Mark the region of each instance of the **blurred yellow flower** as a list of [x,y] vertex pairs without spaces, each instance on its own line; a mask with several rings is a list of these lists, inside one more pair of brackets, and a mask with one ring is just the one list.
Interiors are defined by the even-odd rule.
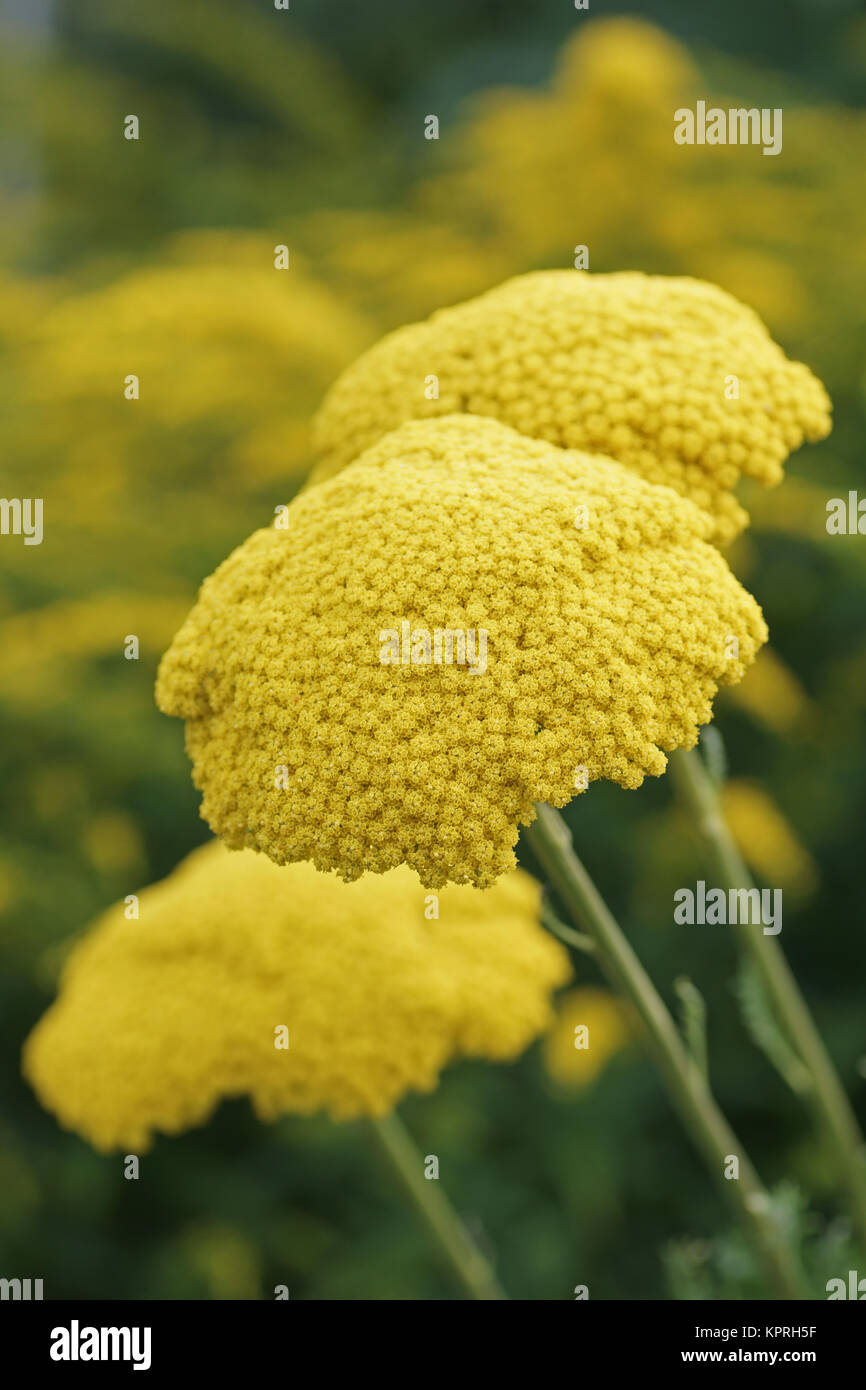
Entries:
[[[61,449],[67,475],[87,476],[86,498],[91,499],[94,485],[93,448],[106,460],[106,483],[133,485],[141,470],[139,450],[147,454],[149,474],[200,479],[202,469],[225,471],[227,458],[244,482],[249,468],[265,477],[275,472],[270,442],[282,432],[288,446],[282,461],[282,476],[301,473],[309,464],[302,427],[334,375],[371,341],[375,331],[344,296],[313,277],[295,254],[286,270],[275,268],[275,251],[282,238],[268,233],[197,231],[179,235],[163,249],[159,260],[130,269],[109,284],[81,290],[57,281],[51,301],[15,346],[21,401],[31,449],[40,442],[44,454]],[[266,438],[265,460],[258,462],[255,441]]]
[[515,273],[531,265],[571,265],[574,243],[586,244],[594,272],[629,265],[710,279],[756,308],[776,332],[792,335],[801,353],[815,354],[835,386],[859,371],[860,356],[849,351],[866,291],[866,200],[861,182],[849,174],[866,159],[866,115],[849,107],[820,105],[790,89],[785,102],[784,160],[743,158],[740,146],[676,146],[672,137],[674,112],[701,99],[724,107],[741,104],[737,94],[719,90],[705,64],[700,70],[685,46],[653,24],[619,16],[580,27],[560,51],[550,90],[512,88],[481,93],[449,138],[449,167],[427,179],[416,199],[427,215],[473,227]]
[[723,787],[722,802],[724,815],[743,856],[751,869],[768,883],[797,897],[809,895],[817,885],[817,868],[811,856],[770,796],[758,785],[748,780],[738,779],[727,782]]
[[788,733],[807,722],[813,712],[813,706],[806,692],[795,675],[772,648],[764,647],[749,673],[747,680],[725,692],[725,698],[745,710],[760,722],[779,733]]
[[299,221],[296,234],[310,257],[314,256],[317,269],[350,303],[375,316],[383,331],[411,318],[426,315],[439,305],[483,292],[493,280],[505,278],[514,269],[514,256],[481,238],[474,229],[463,229],[420,208],[410,213],[398,210],[328,208],[315,211]]
[[232,853],[213,841],[189,856],[167,879],[141,893],[138,919],[122,903],[109,910],[71,953],[63,970],[60,994],[24,1045],[24,1072],[45,1107],[99,1149],[145,1150],[156,1132],[175,1133],[206,1121],[223,1098],[248,1095],[260,1119],[325,1110],[336,1120],[387,1113],[409,1089],[430,1091],[450,1060],[467,1054],[504,1062],[517,1056],[551,1021],[550,993],[571,976],[566,952],[538,925],[539,887],[518,870],[484,895],[467,888],[447,888],[438,899],[438,918],[408,869],[346,885],[304,863],[281,870],[262,855]]
[[26,610],[0,621],[0,645],[4,658],[0,672],[0,696],[16,704],[31,706],[33,701],[46,706],[62,700],[89,660],[110,654],[123,661],[128,636],[138,638],[140,656],[153,656],[163,647],[185,612],[186,603],[174,598],[120,592],[106,593],[78,601],[61,600],[36,610]]
[[830,430],[829,401],[822,386],[803,364],[789,362],[753,312],[714,286],[694,280],[630,273],[599,275],[576,271],[538,272],[513,279],[476,300],[434,314],[430,320],[393,332],[348,368],[330,390],[316,420],[316,440],[321,459],[312,481],[331,476],[381,435],[410,418],[436,417],[459,411],[495,417],[526,435],[566,448],[592,450],[620,461],[650,482],[671,486],[714,517],[716,539],[729,540],[748,520],[732,493],[742,473],[768,484],[779,482],[785,457],[806,439],[820,439]]
[[0,315],[0,348],[16,347],[18,343],[32,333],[34,324],[46,310],[48,303],[47,282],[43,279],[16,277],[4,270],[0,272],[0,304],[2,308]]
[[79,398],[102,402],[114,394],[123,410],[123,381],[128,372],[139,376],[143,412],[175,428],[202,417],[250,412],[257,407],[271,412],[301,387],[314,391],[368,342],[371,331],[356,313],[294,263],[285,271],[274,269],[274,240],[266,235],[205,233],[185,233],[159,262],[131,271],[104,288],[62,298],[40,322],[31,388],[53,400]]
[[[449,881],[487,886],[513,865],[518,826],[532,821],[534,801],[562,806],[594,779],[609,778],[628,788],[665,770],[664,750],[693,746],[720,683],[739,681],[767,636],[760,610],[704,536],[712,521],[669,489],[656,488],[618,464],[529,439],[492,419],[455,416],[408,424],[388,435],[338,476],[294,500],[286,516],[287,528],[259,530],[210,577],[160,667],[156,697],[162,710],[187,720],[187,744],[207,823],[233,847],[261,849],[279,863],[308,859],[349,879],[408,863],[431,888]],[[451,648],[435,654],[435,632],[452,632]]]
[[628,239],[653,244],[655,220],[666,201],[659,194],[682,152],[672,141],[672,112],[683,103],[697,74],[686,50],[654,26],[629,19],[594,22],[562,47],[550,92],[516,89],[485,92],[473,104],[470,117],[455,134],[458,168],[431,178],[421,196],[427,209],[448,219],[457,207],[474,224],[492,228],[491,242],[508,249],[515,264],[537,263],[552,254],[563,262],[575,240],[589,245],[593,255],[608,246],[614,263]]
[[634,1028],[629,1022],[622,1004],[609,990],[593,987],[582,987],[569,992],[558,1000],[556,1022],[544,1039],[543,1048],[546,1067],[551,1077],[564,1086],[583,1087],[594,1081],[613,1055],[623,1049],[634,1036]]

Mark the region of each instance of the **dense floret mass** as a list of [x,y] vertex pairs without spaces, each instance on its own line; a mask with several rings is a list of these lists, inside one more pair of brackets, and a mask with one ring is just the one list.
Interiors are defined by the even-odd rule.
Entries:
[[632,788],[666,768],[664,750],[693,746],[719,684],[739,681],[767,634],[760,611],[707,540],[711,518],[668,488],[653,486],[617,463],[532,440],[489,418],[457,417],[409,423],[382,439],[345,471],[291,503],[285,528],[255,532],[209,579],[161,665],[156,694],[162,710],[187,720],[187,743],[206,821],[231,847],[262,850],[280,864],[308,859],[349,879],[408,863],[431,888],[451,881],[485,887],[513,865],[518,826],[534,818],[534,801],[561,806],[598,777]]
[[429,320],[396,330],[362,355],[333,385],[316,419],[316,441],[320,456],[313,482],[332,476],[382,435],[407,420],[462,412],[493,417],[527,435],[565,448],[597,451],[618,460],[649,481],[670,486],[714,517],[713,541],[729,541],[748,521],[732,491],[743,474],[769,485],[781,480],[785,458],[806,439],[818,440],[830,431],[830,404],[824,388],[804,364],[789,361],[754,313],[720,288],[699,280],[628,272],[598,275],[576,270],[537,272],[517,277],[476,299],[435,313]]
[[25,1048],[25,1073],[46,1107],[100,1149],[145,1150],[156,1132],[175,1133],[204,1122],[223,1098],[248,1095],[261,1119],[323,1110],[338,1119],[387,1113],[408,1090],[431,1090],[447,1062],[464,1054],[504,1061],[516,1056],[552,1021],[551,992],[571,976],[566,953],[538,924],[539,887],[519,870],[482,895],[470,888],[447,888],[439,897],[437,919],[415,876],[404,868],[349,885],[304,863],[281,869],[260,854],[233,854],[216,841],[190,855],[167,879],[141,893],[139,919],[128,921],[123,903],[102,916],[68,958],[58,999],[36,1027]]

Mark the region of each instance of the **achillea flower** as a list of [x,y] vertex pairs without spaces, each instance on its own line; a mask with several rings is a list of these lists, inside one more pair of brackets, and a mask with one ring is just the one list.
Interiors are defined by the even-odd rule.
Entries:
[[143,651],[152,659],[164,646],[182,618],[186,606],[182,600],[127,591],[104,591],[95,596],[79,600],[63,598],[37,609],[28,609],[0,619],[0,647],[4,657],[0,678],[0,700],[9,707],[30,709],[50,709],[59,705],[80,682],[89,662],[98,662],[117,652],[119,631],[139,634]]
[[629,1018],[621,1001],[607,990],[595,987],[581,987],[566,994],[558,1003],[556,1022],[545,1038],[543,1047],[546,1067],[550,1075],[563,1086],[580,1088],[591,1084],[613,1056],[627,1045],[636,1032],[636,1026]]
[[822,438],[830,429],[829,401],[821,384],[802,363],[790,362],[752,311],[713,285],[690,279],[633,273],[595,274],[572,270],[539,272],[517,277],[482,296],[388,335],[345,371],[328,394],[316,420],[316,441],[321,457],[313,482],[332,475],[378,438],[407,419],[447,415],[457,411],[495,417],[526,435],[569,449],[587,449],[611,456],[649,481],[673,487],[715,518],[714,540],[727,541],[744,528],[748,518],[731,491],[744,473],[768,485],[781,480],[785,458],[805,440]]
[[[665,769],[664,749],[693,746],[719,684],[739,681],[767,634],[760,610],[705,539],[711,519],[669,489],[652,486],[618,464],[529,439],[492,419],[458,416],[409,423],[387,436],[338,476],[292,501],[286,530],[258,531],[205,582],[196,605],[161,663],[156,690],[160,708],[187,720],[187,743],[206,821],[232,848],[254,847],[280,863],[308,859],[349,879],[408,863],[431,888],[450,881],[486,887],[514,864],[513,845],[540,800],[561,807],[592,780],[607,777],[628,788]],[[429,637],[438,629],[466,638],[466,661],[436,662]]]
[[[480,229],[493,255],[492,284],[504,259],[514,275],[527,265],[557,265],[576,240],[590,246],[593,265],[600,270],[638,263],[714,281],[751,306],[802,355],[819,342],[823,367],[844,390],[858,390],[863,359],[849,348],[859,332],[860,307],[866,297],[866,195],[850,168],[861,166],[866,145],[866,115],[848,106],[815,103],[803,92],[788,91],[784,112],[784,160],[751,160],[738,145],[677,147],[672,138],[674,112],[704,99],[708,107],[737,105],[730,86],[716,87],[696,66],[688,48],[654,25],[619,15],[578,26],[558,54],[547,88],[505,87],[476,94],[449,130],[447,167],[434,167],[416,188],[415,204],[428,218]],[[579,178],[575,176],[576,133],[603,132],[603,138],[581,138]]]
[[155,1132],[176,1133],[206,1121],[223,1098],[249,1096],[260,1119],[325,1110],[335,1119],[387,1113],[409,1089],[432,1090],[444,1065],[463,1054],[505,1061],[518,1055],[552,1020],[550,993],[571,975],[566,952],[538,925],[539,885],[518,870],[485,895],[452,887],[439,897],[439,920],[426,920],[424,894],[406,868],[348,886],[304,863],[280,870],[263,856],[230,853],[216,841],[190,855],[167,879],[141,893],[139,920],[126,920],[123,903],[106,912],[67,960],[58,997],[25,1044],[24,1072],[44,1105],[99,1149],[145,1150]]
[[[87,497],[93,494],[94,446],[124,484],[139,482],[143,457],[176,487],[179,475],[196,485],[217,449],[250,491],[250,479],[304,472],[309,465],[308,420],[327,383],[372,340],[373,328],[339,293],[316,280],[296,257],[287,273],[274,269],[274,240],[261,234],[197,230],[174,237],[161,260],[135,269],[108,284],[79,293],[57,294],[19,350],[22,394],[46,454],[60,453],[66,471],[88,478]],[[128,372],[139,378],[141,411],[123,396]],[[61,449],[58,440],[86,438],[88,449]],[[281,449],[279,473],[274,465],[277,446]]]

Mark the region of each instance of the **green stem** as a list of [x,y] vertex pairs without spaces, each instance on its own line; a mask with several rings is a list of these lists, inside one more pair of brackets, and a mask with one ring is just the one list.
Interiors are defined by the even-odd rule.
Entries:
[[[836,1168],[849,1194],[853,1218],[861,1242],[866,1246],[866,1161],[863,1138],[846,1093],[776,937],[739,920],[734,924],[743,947],[760,977],[775,1016],[791,1048],[811,1078],[806,1094],[818,1127],[834,1157]],[[718,885],[729,890],[754,887],[752,879],[723,816],[716,788],[697,751],[680,751],[670,755],[670,769],[682,801],[688,809],[707,850]]]
[[595,942],[588,936],[578,932],[562,923],[560,919],[547,902],[543,900],[540,912],[542,925],[562,942],[572,948],[587,954],[595,954]]
[[[711,1173],[752,1238],[768,1274],[783,1299],[802,1299],[809,1296],[796,1252],[791,1247],[773,1211],[772,1203],[746,1152],[719,1109],[696,1060],[691,1057],[668,1010],[574,850],[571,835],[559,814],[546,805],[537,805],[537,817],[527,832],[537,858],[578,927],[594,939],[599,965],[615,989],[630,1001],[644,1023],[647,1037],[670,1096],[687,1131],[702,1154]],[[724,1177],[730,1155],[739,1157],[739,1179]]]
[[468,1296],[472,1299],[490,1301],[507,1299],[491,1267],[436,1181],[425,1179],[423,1171],[424,1163],[408,1132],[395,1112],[383,1118],[370,1119],[369,1127],[379,1147],[393,1168],[413,1206],[432,1238],[443,1258]]

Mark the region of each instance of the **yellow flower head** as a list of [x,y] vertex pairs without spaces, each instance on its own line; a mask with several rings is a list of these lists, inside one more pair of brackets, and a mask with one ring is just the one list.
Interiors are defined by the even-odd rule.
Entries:
[[370,444],[404,421],[462,411],[496,418],[524,434],[569,449],[587,449],[611,456],[651,482],[669,485],[715,518],[714,540],[729,540],[748,522],[732,491],[743,473],[769,485],[781,479],[785,458],[806,439],[820,439],[830,430],[829,401],[821,384],[803,364],[789,361],[753,312],[717,287],[697,280],[628,272],[596,275],[577,270],[539,272],[515,278],[475,300],[436,313],[427,321],[397,330],[365,353],[336,380],[316,419],[316,441],[321,457],[312,481],[331,476]]
[[597,777],[633,787],[667,766],[662,750],[693,745],[719,684],[739,681],[767,634],[760,610],[705,539],[711,519],[669,489],[652,486],[618,464],[530,440],[494,420],[464,416],[407,423],[366,452],[356,464],[292,501],[287,528],[255,532],[204,584],[197,603],[162,662],[156,689],[160,708],[187,720],[187,743],[206,821],[233,849],[251,845],[281,863],[308,859],[349,879],[408,863],[431,888],[449,881],[486,886],[514,864],[513,845],[538,800],[561,806]]
[[450,1059],[469,1054],[503,1061],[515,1057],[551,1022],[550,992],[570,977],[567,954],[538,924],[539,885],[518,870],[485,895],[468,888],[448,888],[439,899],[437,920],[411,872],[405,869],[348,886],[304,863],[280,870],[262,855],[229,853],[217,840],[190,855],[166,880],[142,892],[138,920],[127,920],[123,903],[103,915],[67,960],[59,997],[39,1023],[25,1045],[24,1071],[45,1106],[99,1149],[144,1150],[155,1132],[175,1133],[205,1122],[223,1098],[249,1096],[260,1119],[325,1110],[336,1119],[387,1113],[409,1089],[430,1091]]
[[[71,293],[58,283],[52,301],[19,351],[22,401],[27,405],[25,445],[39,444],[39,466],[59,468],[72,495],[63,512],[83,493],[91,519],[96,474],[108,502],[114,489],[139,486],[143,459],[152,483],[158,475],[176,489],[185,483],[201,497],[201,478],[211,477],[211,458],[219,451],[222,476],[232,473],[234,492],[247,493],[264,479],[302,473],[310,466],[309,417],[329,381],[371,341],[372,331],[365,318],[293,260],[290,273],[275,269],[274,241],[261,234],[197,231],[174,237],[159,260],[138,266],[110,283]],[[133,404],[125,392],[140,392],[140,406]]]
[[607,990],[594,987],[583,987],[569,992],[558,1003],[556,1022],[544,1040],[544,1059],[549,1074],[564,1086],[581,1087],[590,1084],[603,1069],[612,1056],[624,1048],[634,1035],[635,1029],[619,1000]]
[[[60,299],[40,320],[31,367],[34,399],[89,402],[105,400],[105,384],[113,372],[122,387],[126,365],[141,378],[149,412],[174,429],[224,415],[241,424],[285,408],[287,379],[291,396],[304,402],[369,341],[370,332],[364,320],[341,302],[340,297],[295,265],[290,276],[275,271],[262,236],[198,231],[175,237],[162,261],[132,270],[109,285]],[[120,409],[125,408],[121,389],[117,391]]]

